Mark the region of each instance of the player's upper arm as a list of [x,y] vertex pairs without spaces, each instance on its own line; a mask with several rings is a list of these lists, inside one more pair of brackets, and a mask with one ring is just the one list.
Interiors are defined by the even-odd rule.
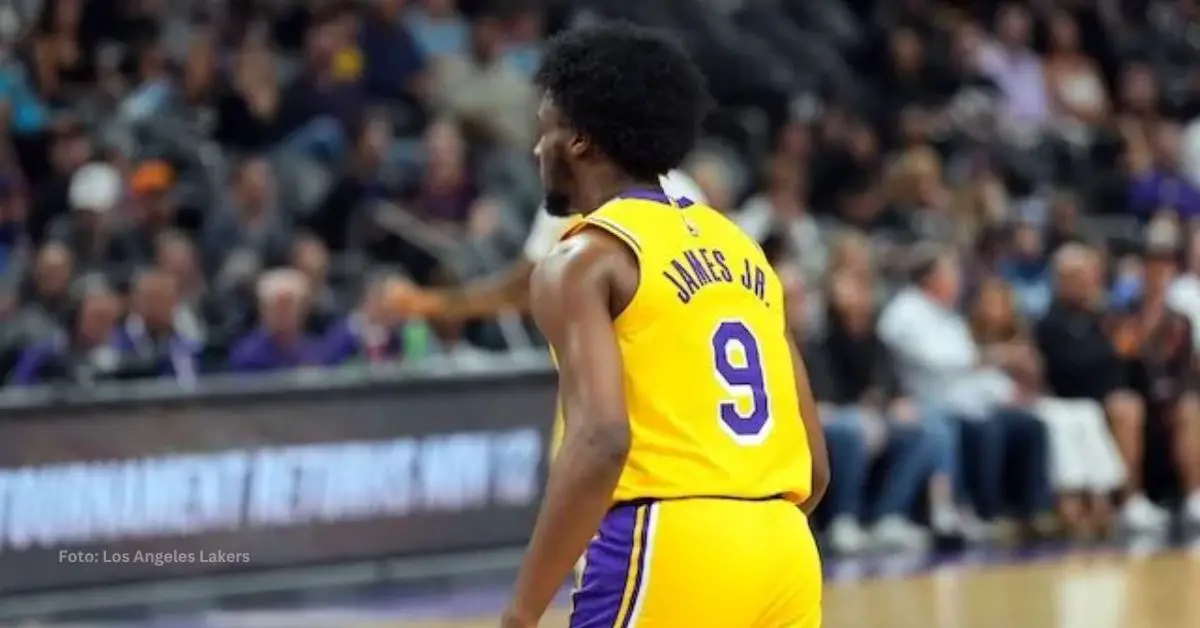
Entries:
[[614,276],[629,262],[628,255],[613,238],[592,230],[585,230],[558,245],[534,272],[531,282],[531,309],[538,326],[552,345],[559,365],[560,389],[568,434],[583,425],[615,427],[605,438],[606,444],[623,455],[628,446],[628,421],[625,409],[621,359],[613,326],[614,318],[612,311]]

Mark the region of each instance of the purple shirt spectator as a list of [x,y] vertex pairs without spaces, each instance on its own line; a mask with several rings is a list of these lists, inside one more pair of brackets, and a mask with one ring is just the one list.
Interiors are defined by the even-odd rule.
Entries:
[[1029,123],[1040,124],[1048,121],[1051,114],[1050,104],[1041,59],[1029,49],[1013,50],[993,43],[981,49],[978,61],[979,69],[997,84],[1004,96],[1006,112],[1014,118]]
[[321,342],[304,335],[297,337],[290,347],[283,346],[264,329],[260,328],[245,336],[235,343],[231,350],[228,365],[228,371],[241,373],[256,372],[270,372],[308,366],[316,366],[322,364],[323,350]]
[[1163,208],[1175,209],[1181,218],[1188,219],[1200,216],[1200,191],[1180,175],[1151,171],[1133,177],[1128,188],[1128,200],[1130,209],[1138,215],[1148,217],[1153,213]]
[[324,338],[324,351],[323,362],[328,365],[336,365],[359,359],[369,363],[402,355],[403,344],[399,334],[393,329],[368,325],[360,314],[351,314],[338,323],[332,326]]
[[159,377],[173,377],[181,381],[193,381],[199,372],[198,357],[202,349],[201,344],[197,339],[177,331],[165,340],[155,341],[147,332],[144,325],[135,317],[130,317],[115,331],[112,346],[122,355],[146,356],[154,359],[156,372]]

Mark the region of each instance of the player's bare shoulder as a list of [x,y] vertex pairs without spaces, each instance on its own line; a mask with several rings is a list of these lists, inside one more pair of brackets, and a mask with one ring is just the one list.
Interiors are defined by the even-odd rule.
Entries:
[[577,297],[584,292],[627,293],[630,298],[638,283],[638,271],[636,259],[624,244],[612,236],[598,229],[584,228],[558,242],[536,266],[531,277],[531,303],[536,317],[539,304],[559,308],[561,301]]

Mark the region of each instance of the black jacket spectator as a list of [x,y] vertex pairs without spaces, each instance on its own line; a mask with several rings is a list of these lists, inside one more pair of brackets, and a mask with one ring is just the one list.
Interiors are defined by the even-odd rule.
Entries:
[[1035,329],[1036,344],[1044,360],[1045,382],[1056,397],[1101,399],[1122,384],[1122,367],[1114,349],[1103,329],[1100,313],[1073,307],[1061,301],[1056,301]]

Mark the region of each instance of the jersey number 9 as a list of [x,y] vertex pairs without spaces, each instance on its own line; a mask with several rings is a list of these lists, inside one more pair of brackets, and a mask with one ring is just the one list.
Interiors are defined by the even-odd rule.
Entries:
[[750,329],[742,321],[730,320],[721,322],[712,335],[715,375],[730,398],[719,402],[718,414],[722,427],[738,444],[751,445],[760,444],[767,434],[770,422],[768,398],[765,375],[758,343]]

